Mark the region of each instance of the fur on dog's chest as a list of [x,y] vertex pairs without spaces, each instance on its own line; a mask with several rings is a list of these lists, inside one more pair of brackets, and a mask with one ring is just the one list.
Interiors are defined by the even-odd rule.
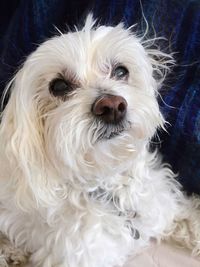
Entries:
[[91,201],[95,201],[101,203],[101,205],[109,206],[110,213],[112,213],[116,215],[124,218],[125,224],[126,226],[130,231],[131,236],[136,240],[140,238],[140,234],[138,230],[134,226],[134,217],[135,219],[138,215],[136,211],[132,209],[126,210],[122,210],[120,207],[120,198],[112,192],[107,191],[104,189],[100,187],[99,186],[96,190],[89,192],[89,196],[91,200]]

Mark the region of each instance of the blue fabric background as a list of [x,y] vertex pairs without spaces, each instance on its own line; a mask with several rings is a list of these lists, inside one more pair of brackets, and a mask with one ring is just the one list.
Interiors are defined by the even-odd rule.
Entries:
[[[177,65],[174,69],[173,73],[167,79],[161,91],[164,102],[160,100],[160,105],[167,120],[171,123],[171,127],[168,127],[168,134],[163,132],[159,134],[162,141],[161,146],[161,150],[166,160],[171,163],[175,171],[179,171],[180,175],[180,181],[188,192],[195,192],[200,193],[200,62],[200,0],[142,0],[144,13],[150,25],[153,24],[157,35],[166,37],[170,42],[161,43],[161,46],[164,50],[170,44],[171,51],[176,51],[176,56]],[[138,23],[138,30],[141,31],[144,27],[144,21],[142,18],[140,0],[98,0],[94,1],[78,0],[71,1],[63,0],[14,0],[6,1],[4,0],[0,2],[0,92],[2,93],[6,82],[10,79],[21,63],[25,60],[26,56],[36,48],[36,46],[47,38],[53,36],[55,30],[53,25],[56,25],[61,31],[67,31],[66,23],[70,28],[75,24],[81,24],[89,11],[93,10],[94,16],[100,19],[101,23],[112,24],[116,24],[123,20],[127,26]]]

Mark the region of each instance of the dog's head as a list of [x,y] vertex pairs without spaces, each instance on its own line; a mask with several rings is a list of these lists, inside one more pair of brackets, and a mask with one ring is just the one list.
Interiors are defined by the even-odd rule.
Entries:
[[129,162],[134,159],[155,133],[158,127],[162,127],[164,121],[159,109],[156,97],[158,88],[158,83],[154,77],[154,71],[160,71],[160,67],[166,67],[160,62],[156,61],[155,57],[164,59],[161,51],[149,50],[144,47],[140,38],[138,38],[121,24],[115,27],[109,27],[103,26],[95,27],[91,17],[88,17],[85,27],[80,31],[70,32],[53,38],[40,45],[37,50],[30,55],[13,80],[10,99],[3,116],[1,130],[9,139],[9,146],[21,168],[28,174],[28,170],[34,167],[33,173],[48,166],[67,179],[71,179],[75,173],[79,180],[98,176],[107,177],[112,173],[121,171],[126,168]]

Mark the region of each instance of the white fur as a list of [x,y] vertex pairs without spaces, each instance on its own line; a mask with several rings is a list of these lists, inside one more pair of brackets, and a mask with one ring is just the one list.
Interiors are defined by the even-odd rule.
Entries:
[[[183,241],[186,246],[199,253],[200,230],[199,200],[189,200],[181,193],[180,186],[176,181],[170,167],[162,163],[159,154],[149,152],[149,142],[159,127],[164,127],[164,121],[156,99],[162,75],[167,68],[167,64],[173,62],[172,57],[159,51],[148,48],[147,42],[132,33],[121,24],[115,27],[95,26],[90,15],[83,30],[60,35],[45,42],[29,57],[8,86],[11,90],[11,96],[2,117],[0,128],[0,229],[18,247],[31,254],[30,266],[39,267],[106,267],[123,264],[129,253],[137,253],[140,249],[149,244],[151,238],[158,240],[170,237],[179,243]],[[95,120],[91,112],[91,107],[96,98],[104,93],[120,95],[126,99],[128,106],[125,129],[119,136],[111,139],[98,139],[106,128]],[[60,74],[73,78],[80,85],[64,100],[53,96],[49,91],[49,83]],[[130,75],[128,81],[116,81],[110,77],[112,65],[118,63],[123,64],[129,69]],[[139,239],[133,238],[136,231],[141,235]],[[110,126],[108,134],[115,130]]]

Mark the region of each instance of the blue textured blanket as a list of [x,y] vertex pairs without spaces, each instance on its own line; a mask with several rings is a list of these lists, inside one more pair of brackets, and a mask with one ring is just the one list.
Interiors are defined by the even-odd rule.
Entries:
[[[175,171],[179,171],[180,175],[180,181],[188,192],[200,192],[200,0],[142,0],[144,14],[148,21],[153,27],[158,36],[165,36],[169,41],[160,44],[163,49],[167,47],[173,51],[177,52],[175,56],[177,63],[172,75],[168,77],[161,91],[163,102],[160,98],[160,104],[167,120],[171,123],[171,127],[168,127],[168,133],[160,133],[161,145],[161,150],[166,160],[171,163]],[[123,20],[126,26],[138,23],[138,30],[141,31],[144,27],[144,21],[142,18],[141,5],[139,0],[99,0],[95,1],[77,0],[11,0],[4,4],[1,0],[0,7],[0,92],[2,93],[5,84],[24,60],[27,55],[35,49],[38,44],[55,33],[54,25],[64,32],[67,29],[66,24],[70,27],[80,22],[90,10],[93,10],[94,17],[100,18],[100,22],[108,24],[116,24]]]

